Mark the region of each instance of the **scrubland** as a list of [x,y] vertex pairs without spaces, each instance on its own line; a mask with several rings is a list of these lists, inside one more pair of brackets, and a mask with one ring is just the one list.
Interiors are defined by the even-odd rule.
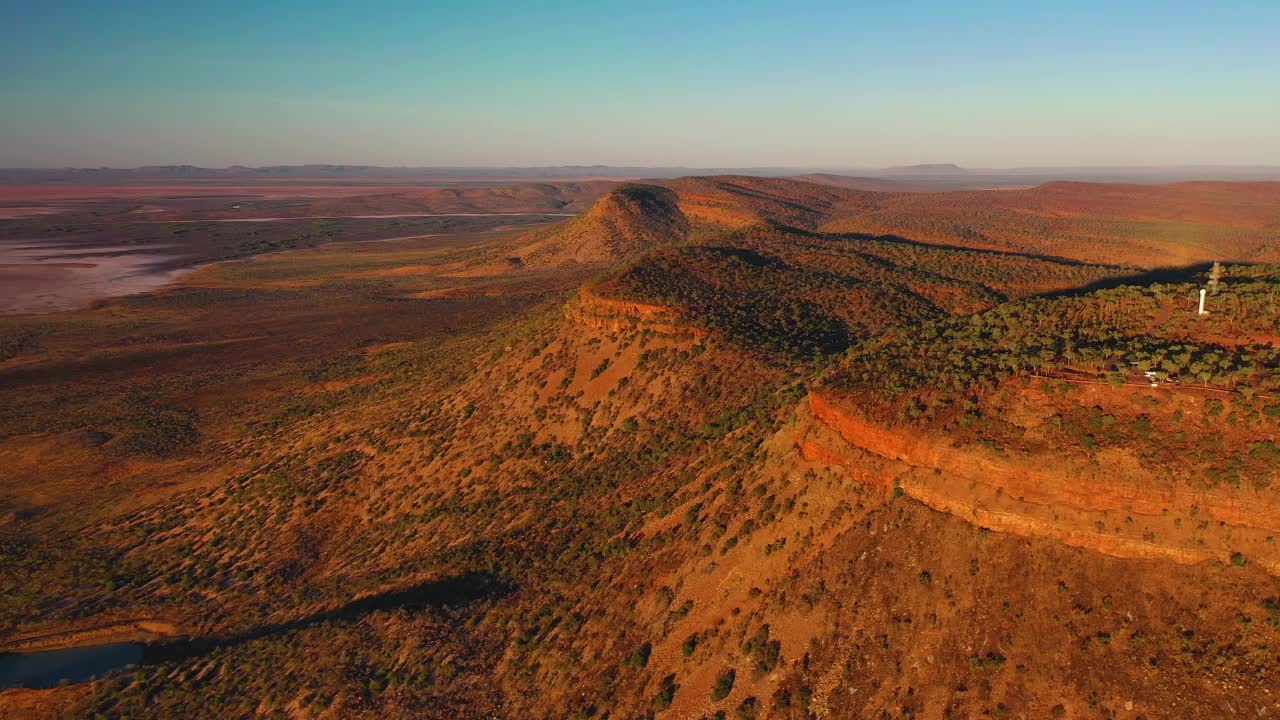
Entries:
[[[1280,651],[1280,553],[1275,546],[1280,417],[1274,215],[1280,188],[1073,186],[993,193],[882,193],[774,179],[719,177],[622,186],[557,227],[291,250],[204,268],[171,289],[65,314],[0,318],[0,577],[17,590],[0,600],[0,623],[10,641],[146,617],[174,628],[141,666],[60,690],[0,694],[0,706],[67,717],[956,718],[1003,717],[1210,718],[1275,713]],[[1194,315],[1195,294],[1215,258],[1229,266],[1207,316]]]

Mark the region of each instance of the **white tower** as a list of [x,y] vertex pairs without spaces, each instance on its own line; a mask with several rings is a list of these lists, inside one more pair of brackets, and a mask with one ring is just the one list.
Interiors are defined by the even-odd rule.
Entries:
[[1204,315],[1208,313],[1205,309],[1205,302],[1207,290],[1203,288],[1199,292],[1199,304],[1198,315]]

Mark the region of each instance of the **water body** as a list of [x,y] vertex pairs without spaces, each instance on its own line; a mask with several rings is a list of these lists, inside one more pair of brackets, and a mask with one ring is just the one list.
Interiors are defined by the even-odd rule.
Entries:
[[22,687],[39,689],[54,687],[64,682],[73,683],[83,682],[106,672],[140,663],[143,659],[145,646],[137,642],[123,642],[113,644],[52,650],[0,654],[0,688]]

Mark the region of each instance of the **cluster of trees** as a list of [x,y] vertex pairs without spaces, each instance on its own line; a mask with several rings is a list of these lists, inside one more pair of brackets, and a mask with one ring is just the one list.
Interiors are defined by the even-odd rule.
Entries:
[[1084,285],[1129,273],[1123,268],[1056,261],[1041,258],[929,246],[893,238],[839,236],[761,225],[706,236],[685,247],[663,249],[648,255],[599,286],[602,293],[676,308],[687,320],[722,333],[747,350],[788,362],[841,352],[860,337],[882,333],[900,327],[993,308],[1011,297]]
[[638,300],[675,307],[691,322],[722,332],[732,341],[767,358],[778,358],[789,361],[842,351],[850,342],[849,325],[835,313],[836,298],[858,286],[857,280],[839,275],[807,271],[790,267],[773,257],[742,248],[681,248],[658,253],[633,266],[615,281],[624,295]]
[[[1190,324],[1195,316],[1179,307],[1176,299],[1194,293],[1194,286],[1124,287],[1077,297],[1041,298],[1003,304],[987,312],[963,318],[951,318],[888,334],[855,346],[826,380],[830,386],[854,389],[913,416],[941,400],[960,401],[1017,375],[1084,378],[1121,384],[1150,373],[1157,381],[1171,380],[1252,394],[1273,392],[1280,387],[1280,349],[1270,344],[1221,344],[1213,334],[1215,327],[1236,326],[1245,320],[1224,313],[1214,317],[1215,326]],[[1278,285],[1266,281],[1230,290],[1239,298],[1254,298],[1234,304],[1246,312],[1252,305],[1275,299]],[[1257,322],[1275,322],[1263,315]]]

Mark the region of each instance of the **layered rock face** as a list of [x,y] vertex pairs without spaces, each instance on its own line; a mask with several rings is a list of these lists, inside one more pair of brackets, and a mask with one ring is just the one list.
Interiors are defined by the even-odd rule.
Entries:
[[1280,502],[1273,492],[1223,486],[1201,489],[1159,480],[1123,455],[1103,456],[1092,462],[1062,455],[1043,454],[1010,458],[978,446],[955,447],[947,436],[924,436],[908,429],[890,428],[868,419],[849,403],[821,392],[811,392],[802,411],[812,422],[798,445],[806,459],[844,466],[861,479],[992,530],[1046,538],[1119,557],[1161,559],[1184,563],[1207,561],[1255,562],[1273,574],[1280,574],[1280,554],[1273,537],[1280,532]]
[[595,292],[590,288],[584,288],[580,292],[576,303],[571,303],[565,311],[570,318],[591,328],[609,331],[629,329],[645,330],[666,335],[686,335],[696,337],[705,336],[705,330],[679,323],[679,315],[675,309],[660,305],[610,298]]

